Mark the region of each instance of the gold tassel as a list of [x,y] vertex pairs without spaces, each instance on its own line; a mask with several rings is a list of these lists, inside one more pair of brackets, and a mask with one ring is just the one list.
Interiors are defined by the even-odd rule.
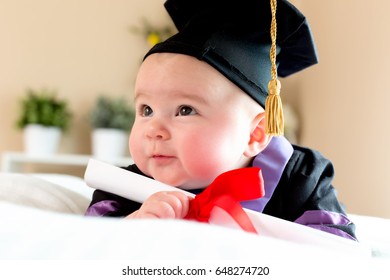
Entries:
[[280,136],[284,134],[284,120],[282,102],[280,96],[281,85],[279,79],[269,81],[268,86],[268,91],[269,95],[267,97],[265,107],[266,130],[266,134],[274,136]]
[[284,134],[284,118],[283,113],[282,102],[280,96],[281,85],[279,80],[277,78],[276,55],[276,37],[277,29],[276,16],[277,0],[270,0],[271,12],[272,17],[271,20],[271,31],[270,29],[271,41],[270,57],[271,65],[271,75],[272,79],[268,82],[268,95],[266,100],[265,109],[266,134],[274,136],[280,136]]

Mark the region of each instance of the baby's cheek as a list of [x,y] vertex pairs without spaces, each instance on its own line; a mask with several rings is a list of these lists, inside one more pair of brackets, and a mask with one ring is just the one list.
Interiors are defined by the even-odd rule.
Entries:
[[212,180],[222,172],[224,171],[223,164],[224,166],[223,160],[220,156],[219,149],[215,147],[210,143],[206,143],[202,145],[195,145],[195,148],[188,150],[189,155],[191,152],[191,156],[187,157],[188,160],[186,164],[187,166],[187,170],[191,173],[192,177],[197,177],[202,179],[206,181]]
[[129,148],[130,154],[133,160],[137,165],[140,168],[142,168],[145,163],[145,157],[143,153],[144,149],[143,143],[142,139],[139,138],[136,133],[132,133],[129,138]]

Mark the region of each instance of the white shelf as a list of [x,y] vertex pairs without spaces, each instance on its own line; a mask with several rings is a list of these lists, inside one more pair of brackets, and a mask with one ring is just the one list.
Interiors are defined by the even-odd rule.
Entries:
[[[23,165],[27,163],[42,164],[66,165],[73,166],[77,166],[86,167],[88,163],[89,159],[93,158],[93,155],[71,154],[57,154],[46,156],[32,155],[26,154],[22,152],[4,152],[2,158],[2,172],[21,172],[23,169]],[[133,160],[129,157],[123,157],[125,158],[107,159],[98,159],[100,160],[116,166],[127,166],[133,163]]]

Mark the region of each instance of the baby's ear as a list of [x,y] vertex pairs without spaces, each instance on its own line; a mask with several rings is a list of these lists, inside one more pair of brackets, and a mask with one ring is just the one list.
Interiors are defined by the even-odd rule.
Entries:
[[252,130],[247,148],[244,153],[245,156],[250,157],[254,157],[266,148],[272,138],[272,136],[266,134],[265,131],[265,112],[261,112],[263,113],[260,113],[255,117],[253,121]]

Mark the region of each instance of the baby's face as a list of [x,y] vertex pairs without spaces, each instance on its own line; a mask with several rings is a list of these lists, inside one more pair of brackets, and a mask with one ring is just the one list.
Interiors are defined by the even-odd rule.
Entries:
[[233,169],[247,166],[251,160],[243,154],[250,140],[250,136],[253,129],[253,119],[256,114],[251,110],[247,109],[252,100],[218,72],[207,64],[189,56],[177,54],[160,53],[149,56],[141,66],[136,82],[135,93],[136,118],[131,133],[129,141],[131,156],[141,171],[157,180],[170,185],[188,189],[200,188],[209,185],[220,173]]

